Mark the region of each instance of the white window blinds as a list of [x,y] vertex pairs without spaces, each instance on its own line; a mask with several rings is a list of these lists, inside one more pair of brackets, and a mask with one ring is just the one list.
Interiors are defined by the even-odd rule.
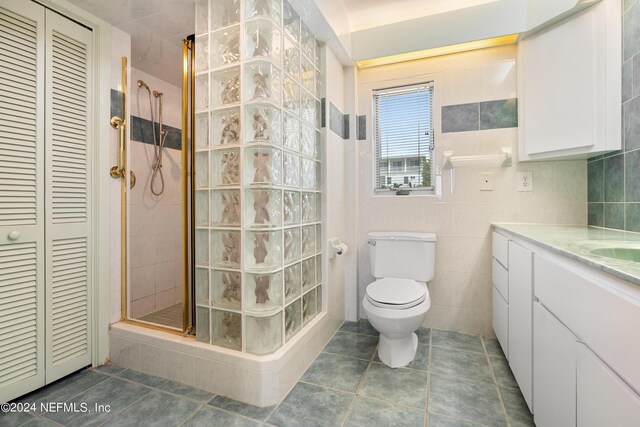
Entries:
[[373,100],[375,120],[375,190],[402,188],[432,189],[433,175],[432,160],[433,142],[433,82],[378,90],[373,91]]

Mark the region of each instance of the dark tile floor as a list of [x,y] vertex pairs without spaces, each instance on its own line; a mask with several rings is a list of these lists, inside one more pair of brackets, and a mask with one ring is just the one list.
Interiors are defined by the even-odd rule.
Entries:
[[[30,414],[0,413],[0,426],[179,426],[367,426],[422,427],[533,426],[532,418],[496,340],[446,331],[422,329],[418,331],[420,345],[416,358],[407,368],[391,369],[380,363],[376,353],[378,334],[367,321],[345,323],[285,399],[277,407],[259,408],[156,377],[110,365],[79,372],[17,400],[31,403],[52,402],[83,403],[92,411],[88,413],[55,412]],[[109,405],[109,412],[95,412],[95,404]]]

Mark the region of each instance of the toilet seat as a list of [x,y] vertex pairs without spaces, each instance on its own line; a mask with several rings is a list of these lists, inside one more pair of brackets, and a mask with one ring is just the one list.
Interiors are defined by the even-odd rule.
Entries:
[[377,307],[389,309],[405,309],[413,307],[420,304],[427,298],[428,292],[426,285],[420,283],[414,280],[395,278],[382,278],[368,285],[366,289],[366,299],[373,305]]

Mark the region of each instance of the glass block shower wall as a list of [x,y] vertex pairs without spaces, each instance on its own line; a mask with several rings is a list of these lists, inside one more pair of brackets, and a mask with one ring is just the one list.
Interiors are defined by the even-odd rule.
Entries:
[[323,88],[321,51],[319,42],[287,2],[282,0],[198,0],[196,12],[196,135],[195,193],[196,327],[198,341],[257,354],[271,353],[288,341],[322,310],[321,167],[320,99]]

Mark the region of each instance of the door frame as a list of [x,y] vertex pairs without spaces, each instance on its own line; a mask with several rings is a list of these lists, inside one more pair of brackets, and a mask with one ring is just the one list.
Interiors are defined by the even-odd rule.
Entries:
[[110,280],[110,232],[112,225],[110,221],[110,179],[109,172],[111,159],[110,146],[110,138],[112,130],[109,124],[110,114],[111,38],[111,25],[65,0],[31,0],[91,29],[93,33],[93,70],[91,81],[93,85],[92,120],[93,155],[88,165],[92,170],[92,181],[89,189],[92,193],[92,203],[90,207],[92,218],[91,233],[92,237],[90,291],[92,314],[90,321],[90,326],[93,338],[91,348],[93,367],[103,364],[109,359],[109,308],[111,303],[109,298]]

